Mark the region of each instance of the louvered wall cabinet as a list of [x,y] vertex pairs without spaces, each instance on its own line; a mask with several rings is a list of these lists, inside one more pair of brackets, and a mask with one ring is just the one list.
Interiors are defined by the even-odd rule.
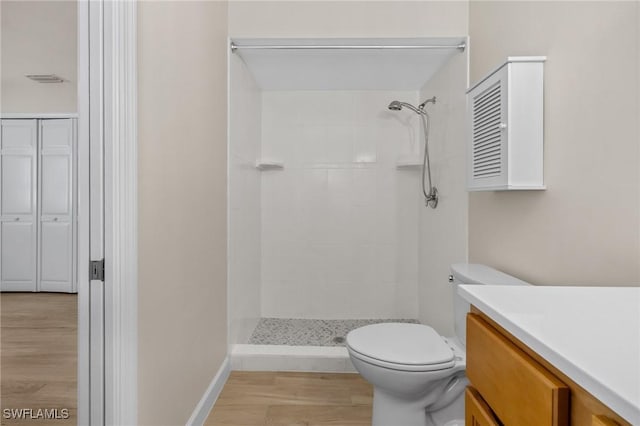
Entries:
[[507,61],[470,88],[467,92],[468,124],[468,191],[524,190],[538,190],[545,189],[543,174],[543,73],[545,57],[508,57]]

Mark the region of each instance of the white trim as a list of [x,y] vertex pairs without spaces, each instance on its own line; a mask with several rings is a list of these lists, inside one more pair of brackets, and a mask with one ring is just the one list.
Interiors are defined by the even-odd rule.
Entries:
[[352,373],[356,371],[352,364],[346,346],[302,346],[234,344],[230,355],[233,370],[246,371],[294,371],[317,372],[346,373]]
[[78,229],[77,240],[77,267],[78,315],[77,382],[77,425],[89,425],[90,353],[89,320],[89,283],[87,270],[89,261],[89,93],[89,17],[88,0],[80,0],[77,4],[78,33],[77,38],[78,84],[77,92],[78,96],[77,154],[78,179],[77,184],[77,225]]
[[[89,182],[90,186],[88,195],[89,209],[89,261],[104,259],[104,110],[104,87],[105,83],[104,68],[104,17],[102,1],[88,1],[89,29],[89,135]],[[88,425],[104,425],[105,413],[105,371],[104,290],[104,282],[97,280],[90,280],[87,286],[89,321],[89,394]]]
[[[0,118],[5,119],[56,119],[79,118],[80,114],[78,113],[1,113]],[[79,29],[86,28],[84,24],[79,21],[86,20],[86,16],[82,16],[81,11],[82,6],[81,5],[82,1],[78,1],[78,25]],[[84,52],[79,48],[84,47],[80,44],[87,44],[78,40],[78,58],[79,66],[78,72],[80,72],[80,67],[85,59],[81,56],[86,56]],[[81,78],[78,78],[78,101],[80,102],[83,95],[81,88],[82,84]]]
[[105,425],[137,425],[137,168],[137,104],[136,19],[137,3],[132,1],[114,2],[104,0],[104,79],[105,101],[104,107],[105,153]]
[[221,366],[205,392],[195,408],[192,414],[186,424],[188,426],[202,426],[206,420],[209,414],[221,392],[231,372],[231,365],[229,357],[228,355],[224,360]]
[[[229,231],[231,228],[230,189],[229,191],[231,181],[230,177],[231,173],[230,167],[231,161],[231,113],[231,95],[231,50],[227,48],[226,55],[226,61],[227,65],[226,72],[226,106],[227,110],[226,119],[227,138],[226,143],[226,189],[226,196],[225,200],[226,206],[226,225],[227,235],[225,248],[227,255],[227,260],[226,265],[227,269],[226,280],[226,301],[227,339],[227,353],[229,357],[232,349],[231,339],[235,344],[235,334],[232,330],[233,313],[231,310],[231,293],[230,288],[232,275],[228,272],[231,270],[230,266],[230,259],[229,255],[231,247],[229,235]],[[227,37],[227,45],[231,43],[231,38]]]
[[[136,101],[136,3],[80,0],[78,4],[78,96],[79,140],[85,142],[79,144],[79,181],[79,234],[78,285],[78,425],[133,425],[137,423],[137,181]],[[90,256],[96,259],[105,257],[105,284],[99,281],[89,282],[87,273]]]
[[79,138],[78,127],[80,119],[71,119],[73,126],[73,134],[74,132],[72,153],[73,167],[73,213],[72,217],[73,223],[73,255],[72,291],[77,294],[78,290],[79,269],[78,242],[80,237],[80,233],[78,217],[79,211],[79,202],[78,198],[79,190],[78,186],[80,177],[79,172],[78,156]]

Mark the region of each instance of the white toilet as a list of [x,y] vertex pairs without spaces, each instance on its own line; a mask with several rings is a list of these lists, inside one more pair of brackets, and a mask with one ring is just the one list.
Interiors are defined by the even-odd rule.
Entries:
[[352,363],[360,374],[374,386],[373,415],[372,426],[464,426],[464,390],[468,383],[465,374],[466,361],[465,350],[466,315],[470,305],[457,294],[457,284],[530,285],[525,282],[484,265],[472,264],[453,264],[451,268],[451,276],[449,280],[453,286],[454,297],[455,337],[444,338],[428,325],[400,323],[384,323],[365,326],[351,331],[346,338],[346,344]]

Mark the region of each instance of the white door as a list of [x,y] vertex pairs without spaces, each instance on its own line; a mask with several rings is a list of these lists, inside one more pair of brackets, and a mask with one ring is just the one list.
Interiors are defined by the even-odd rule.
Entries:
[[2,120],[0,135],[0,276],[0,291],[36,291],[36,246],[37,242],[36,221],[37,150],[38,130],[36,120]]
[[75,292],[74,265],[75,254],[74,249],[75,224],[74,219],[74,147],[74,123],[72,119],[49,119],[40,121],[40,144],[39,179],[40,183],[39,198],[39,270],[39,291]]

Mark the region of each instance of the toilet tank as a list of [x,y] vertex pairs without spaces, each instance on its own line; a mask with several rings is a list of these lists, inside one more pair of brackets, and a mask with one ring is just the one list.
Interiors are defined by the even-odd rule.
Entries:
[[451,276],[450,280],[454,287],[454,307],[455,333],[459,340],[466,346],[466,315],[469,311],[470,307],[469,303],[458,294],[457,286],[463,284],[490,285],[531,285],[526,282],[497,270],[481,264],[472,264],[460,263],[451,265]]

